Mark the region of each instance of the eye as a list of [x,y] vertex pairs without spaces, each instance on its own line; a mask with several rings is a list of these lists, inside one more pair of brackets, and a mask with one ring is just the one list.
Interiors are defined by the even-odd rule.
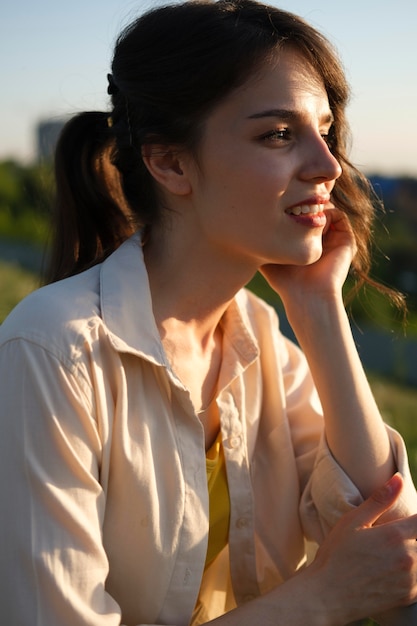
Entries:
[[335,144],[335,131],[333,126],[326,132],[321,134],[322,137],[326,144],[328,145],[329,149],[333,148]]
[[276,142],[281,141],[288,141],[291,137],[291,133],[288,128],[284,127],[285,128],[280,128],[274,129],[262,135],[261,139],[268,141]]

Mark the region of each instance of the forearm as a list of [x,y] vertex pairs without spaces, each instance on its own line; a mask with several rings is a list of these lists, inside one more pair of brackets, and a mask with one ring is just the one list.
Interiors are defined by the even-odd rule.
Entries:
[[339,604],[333,615],[325,603],[321,576],[316,576],[307,568],[286,582],[262,597],[249,602],[208,623],[207,626],[252,626],[257,623],[263,626],[299,626],[338,626],[346,623],[340,613],[342,609]]
[[341,298],[336,296],[332,301],[310,299],[298,305],[287,308],[287,315],[299,342],[307,358],[323,407],[326,437],[331,451],[336,460],[357,486],[365,498],[377,487],[384,483],[395,471],[394,461],[387,433],[364,372],[352,335],[345,309]]

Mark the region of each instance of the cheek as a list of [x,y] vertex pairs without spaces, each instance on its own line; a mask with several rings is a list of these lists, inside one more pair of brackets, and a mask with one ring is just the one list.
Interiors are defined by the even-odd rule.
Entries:
[[291,178],[293,169],[290,157],[280,158],[281,155],[277,152],[262,150],[264,151],[258,151],[251,155],[250,160],[246,160],[241,164],[240,173],[243,181],[251,182],[256,185],[264,187],[266,191],[274,190],[277,192],[284,192]]
[[276,203],[286,190],[291,177],[291,165],[287,156],[284,160],[277,152],[254,148],[252,144],[248,150],[245,146],[234,149],[226,148],[222,146],[215,152],[215,146],[211,144],[210,149],[206,151],[201,166],[203,177],[200,199],[204,204],[220,204],[233,213],[247,208],[258,212],[271,206],[276,207]]

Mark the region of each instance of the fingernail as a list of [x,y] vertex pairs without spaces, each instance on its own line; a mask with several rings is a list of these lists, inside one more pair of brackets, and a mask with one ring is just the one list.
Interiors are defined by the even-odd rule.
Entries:
[[401,476],[399,472],[396,472],[381,488],[381,493],[384,497],[388,498],[397,492],[401,483]]

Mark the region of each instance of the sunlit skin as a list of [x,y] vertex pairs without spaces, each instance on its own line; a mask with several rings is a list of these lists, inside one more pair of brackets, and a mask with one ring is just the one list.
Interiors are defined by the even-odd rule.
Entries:
[[[154,313],[164,348],[173,370],[188,389],[204,431],[207,450],[219,432],[220,416],[214,399],[222,362],[222,331],[219,322],[232,297],[260,269],[283,300],[290,323],[305,354],[323,406],[326,439],[334,457],[366,498],[392,476],[396,470],[387,434],[360,363],[342,300],[342,287],[355,252],[355,239],[346,216],[333,205],[331,194],[341,170],[329,143],[334,118],[321,80],[301,56],[287,50],[250,77],[244,85],[227,96],[206,119],[196,158],[180,147],[149,146],[144,151],[145,162],[157,182],[166,213],[163,221],[153,228],[144,249],[153,300]],[[289,582],[258,603],[249,603],[240,614],[229,613],[215,621],[220,624],[287,623],[305,623],[304,606],[319,606],[315,617],[309,616],[311,623],[334,624],[352,621],[343,606],[356,606],[349,596],[350,584],[339,584],[339,567],[353,571],[348,558],[330,563],[337,552],[330,538],[329,546],[304,574],[304,584],[300,587]],[[320,607],[323,589],[331,589],[334,602]],[[379,588],[380,564],[372,566],[372,585]],[[357,518],[352,540],[357,542],[357,529],[368,525]],[[372,548],[366,536],[364,556]],[[385,592],[376,604],[383,610]],[[347,542],[335,532],[335,543]],[[363,567],[353,576],[360,582]],[[350,556],[356,551],[349,546],[345,553]],[[359,612],[363,615],[369,612],[363,605]],[[369,459],[373,460],[374,471],[370,471]]]
[[[213,111],[206,120],[198,153],[198,163],[183,150],[178,156],[183,185],[179,191],[163,181],[164,203],[174,210],[168,235],[159,231],[154,241],[163,242],[156,255],[161,263],[161,250],[171,250],[183,266],[184,285],[190,266],[200,265],[208,285],[215,282],[217,291],[225,301],[250,279],[256,270],[266,264],[305,266],[320,260],[320,266],[309,268],[296,279],[302,282],[314,273],[315,290],[322,277],[326,289],[338,288],[344,280],[351,261],[354,247],[347,220],[337,211],[332,211],[331,191],[342,170],[329,148],[328,138],[332,125],[332,114],[324,87],[320,79],[302,57],[290,51],[280,53],[277,62],[266,64],[241,87],[231,93]],[[293,273],[286,266],[285,275],[277,268],[266,267],[262,270],[276,289],[282,290]],[[174,266],[170,265],[161,274],[168,285],[177,275]],[[194,294],[202,287],[190,278],[188,282]],[[295,215],[307,208],[319,213]],[[337,257],[328,254],[332,248],[338,249]],[[324,238],[325,255],[323,255],[323,232],[328,231]],[[340,269],[340,274],[335,272],[334,262]],[[327,229],[331,220],[334,228]]]
[[[341,170],[329,144],[333,118],[322,82],[302,57],[289,50],[261,68],[213,109],[203,128],[196,158],[179,146],[146,146],[143,160],[157,183],[166,218],[153,227],[144,247],[156,322],[170,366],[187,388],[204,432],[206,450],[219,433],[220,415],[214,399],[222,363],[222,327],[219,322],[233,296],[260,269],[283,300],[290,323],[305,354],[322,404],[326,439],[332,454],[365,498],[390,478],[396,469],[388,437],[359,360],[342,299],[342,287],[355,252],[355,239],[346,216],[332,204],[331,194]],[[340,625],[373,610],[361,600],[360,605],[349,596],[350,588],[361,590],[369,584],[380,589],[381,563],[370,564],[371,543],[365,534],[356,537],[358,529],[369,527],[368,518],[361,520],[357,511],[353,531],[345,530],[350,518],[346,517],[312,565],[303,572],[304,582],[301,586],[298,577],[271,592],[270,596],[248,604],[237,614],[229,613],[216,620],[219,626],[281,623],[306,624],[305,606],[316,609],[308,612],[308,623]],[[363,556],[359,571],[349,561],[360,539]],[[387,594],[383,591],[375,604],[382,611]],[[338,559],[339,544],[347,546],[343,560]],[[330,600],[322,604],[323,590],[331,589]],[[354,572],[355,581],[345,584],[346,572]],[[367,562],[367,578],[362,586],[363,561]],[[411,522],[409,532],[415,532]]]
[[[305,265],[318,260],[322,253],[322,237],[326,221],[322,210],[331,207],[330,193],[342,169],[329,149],[327,142],[332,122],[327,95],[320,80],[302,58],[290,53],[282,53],[276,64],[267,66],[218,106],[207,120],[199,156],[200,169],[197,180],[193,180],[193,210],[197,217],[202,238],[208,239],[218,255],[233,264],[238,260],[252,264],[255,268],[266,263]],[[319,215],[293,215],[306,207],[319,207]]]
[[[284,302],[288,318],[306,356],[323,405],[328,443],[335,457],[366,496],[391,476],[395,469],[386,432],[361,367],[343,304],[342,288],[355,251],[354,237],[347,218],[332,203],[331,192],[342,171],[328,144],[332,126],[332,113],[322,81],[301,55],[289,49],[262,66],[239,88],[233,91],[212,110],[205,121],[196,157],[179,146],[149,146],[144,151],[144,160],[158,185],[165,212],[165,219],[153,228],[144,249],[149,276],[155,317],[165,350],[174,370],[189,390],[196,411],[207,408],[215,392],[222,359],[222,334],[219,322],[232,297],[260,269]],[[217,411],[200,414],[208,447],[218,431],[219,415]],[[375,459],[376,472],[368,473],[368,458]]]

